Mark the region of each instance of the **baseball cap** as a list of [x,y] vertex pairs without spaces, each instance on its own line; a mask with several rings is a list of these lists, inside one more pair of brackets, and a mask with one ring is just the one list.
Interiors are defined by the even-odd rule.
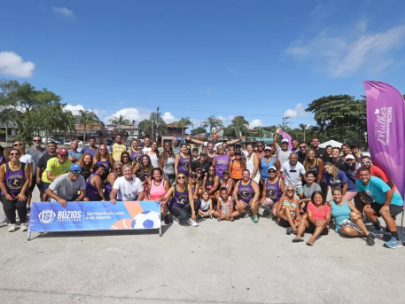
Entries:
[[199,171],[202,172],[202,169],[200,168],[196,168],[195,172]]
[[283,143],[289,143],[289,140],[288,139],[284,139],[280,142]]
[[241,151],[235,151],[235,153],[233,154],[238,155],[242,155]]
[[197,149],[196,147],[191,150],[193,151],[198,151],[198,147]]
[[222,174],[228,174],[229,176],[229,172],[230,171],[226,170],[222,172],[224,173]]
[[355,157],[352,155],[347,155],[346,158],[346,160],[355,160]]
[[270,166],[268,170],[268,171],[273,170],[277,171],[277,168],[274,166]]
[[58,155],[68,155],[68,150],[65,148],[61,148],[60,150],[59,148]]
[[269,146],[267,146],[263,149],[266,150],[271,150],[273,149]]
[[82,169],[80,165],[78,164],[72,164],[70,167],[70,171],[82,171]]

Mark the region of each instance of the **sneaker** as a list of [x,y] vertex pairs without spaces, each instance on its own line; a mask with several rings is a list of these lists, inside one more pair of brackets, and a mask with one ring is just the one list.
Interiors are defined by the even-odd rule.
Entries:
[[176,216],[172,215],[173,220],[173,224],[180,224],[180,222],[178,218]]
[[373,246],[375,243],[374,238],[375,240],[375,234],[371,232],[369,232],[369,235],[368,233],[366,241],[369,246]]
[[24,223],[23,222],[20,226],[20,228],[22,232],[27,231],[28,228],[26,224]]
[[384,247],[385,246],[389,248],[393,248],[392,249],[403,247],[403,245],[401,241],[396,239],[395,237],[391,237],[391,239],[387,242],[384,243]]
[[243,217],[243,218],[247,218],[251,215],[247,212],[246,212]]
[[257,215],[253,215],[255,216],[252,216],[252,220],[254,223],[258,223],[259,221],[259,217],[258,219]]
[[197,227],[198,225],[198,223],[190,218],[187,222],[188,224],[194,227]]
[[8,228],[8,232],[15,232],[17,229],[17,225],[15,224],[11,224],[9,230]]
[[0,223],[8,223],[8,220],[6,216],[4,216],[4,217],[0,219]]

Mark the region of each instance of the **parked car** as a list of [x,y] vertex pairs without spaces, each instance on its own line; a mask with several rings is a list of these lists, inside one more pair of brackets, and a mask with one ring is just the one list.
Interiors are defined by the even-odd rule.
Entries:
[[[68,140],[64,142],[64,145],[69,145],[72,143],[70,142],[72,141]],[[79,146],[82,146],[83,144],[83,142],[79,140],[77,140]]]
[[[60,144],[60,142],[54,139],[50,138],[48,138],[47,143],[53,142],[57,144]],[[42,138],[42,142],[45,143],[45,138]]]

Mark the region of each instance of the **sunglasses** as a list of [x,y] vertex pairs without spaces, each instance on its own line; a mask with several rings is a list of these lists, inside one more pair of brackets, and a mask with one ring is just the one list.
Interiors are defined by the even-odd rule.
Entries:
[[303,149],[307,148],[307,146],[300,146],[301,149]]
[[42,140],[35,140],[34,138],[33,142],[40,142]]
[[181,180],[185,180],[185,176],[180,176],[176,179]]
[[195,179],[196,177],[196,175],[190,175],[191,180],[192,179]]
[[20,144],[13,144],[13,147],[18,146],[20,146]]
[[8,155],[13,156],[18,156],[21,154],[17,153],[11,153]]
[[294,189],[288,189],[286,190],[287,192],[296,191]]
[[121,167],[116,167],[113,169],[117,170],[121,170],[123,168]]
[[79,174],[83,171],[81,170],[72,170],[71,172],[74,174]]
[[267,171],[270,173],[276,173],[276,171],[272,170]]
[[362,161],[361,164],[369,164],[372,162],[370,161]]

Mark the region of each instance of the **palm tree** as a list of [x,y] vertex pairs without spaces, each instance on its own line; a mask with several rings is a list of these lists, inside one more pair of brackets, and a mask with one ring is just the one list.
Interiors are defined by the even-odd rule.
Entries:
[[219,118],[218,118],[213,115],[207,118],[207,121],[204,121],[200,126],[204,128],[209,127],[209,133],[212,134],[212,132],[213,128],[223,126],[223,121]]
[[299,128],[303,131],[303,139],[305,142],[306,138],[306,130],[308,130],[310,126],[307,124],[299,124]]
[[121,127],[127,125],[125,124],[129,124],[130,122],[124,115],[120,115],[117,117],[118,116],[113,116],[109,121],[113,124],[118,126],[118,130],[120,131]]
[[245,116],[236,116],[231,122],[231,124],[227,127],[225,131],[226,135],[230,136],[234,136],[237,138],[247,133],[248,131],[248,127],[249,123],[248,122],[244,117]]
[[149,127],[151,134],[150,134],[152,137],[153,139],[156,134],[157,133],[166,134],[167,132],[167,126],[162,117],[159,111],[155,112],[152,112],[150,115],[150,120],[149,118],[150,123]]
[[178,127],[182,129],[182,137],[184,137],[184,128],[188,126],[194,126],[189,117],[184,117],[180,119],[177,123]]
[[83,141],[86,142],[86,136],[85,138],[86,130],[88,127],[91,131],[92,130],[93,124],[100,121],[98,117],[94,112],[86,110],[79,110],[79,114],[75,117],[77,122],[80,124],[84,125]]

